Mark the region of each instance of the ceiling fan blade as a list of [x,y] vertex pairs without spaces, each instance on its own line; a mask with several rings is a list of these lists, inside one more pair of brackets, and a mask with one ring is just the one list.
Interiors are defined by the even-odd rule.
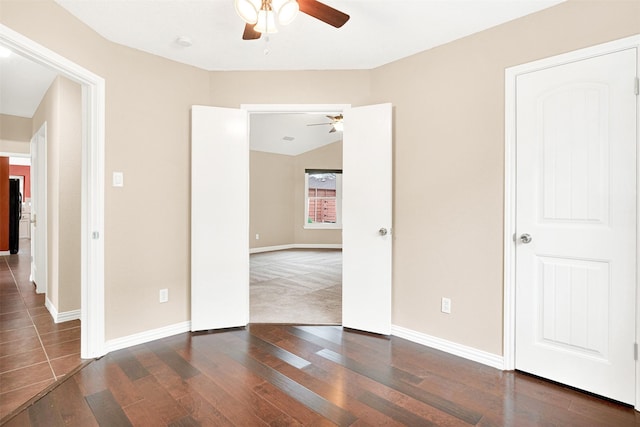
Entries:
[[316,123],[314,124],[307,124],[307,126],[313,126],[326,125],[330,125],[334,123]]
[[341,27],[343,25],[351,18],[346,14],[338,10],[324,4],[316,0],[298,0],[299,10],[304,13],[322,21],[337,28]]
[[255,24],[248,24],[248,22],[245,26],[244,32],[242,38],[244,40],[253,40],[258,39],[261,37],[261,33],[254,30]]

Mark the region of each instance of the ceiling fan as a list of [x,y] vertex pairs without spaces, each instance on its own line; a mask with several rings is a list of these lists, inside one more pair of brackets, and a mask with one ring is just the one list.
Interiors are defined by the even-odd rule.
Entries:
[[259,39],[263,33],[273,33],[277,32],[276,21],[281,25],[285,25],[293,21],[298,11],[300,11],[321,21],[338,28],[342,26],[349,20],[350,16],[342,12],[316,0],[235,0],[236,11],[246,23],[243,35],[243,40],[250,40]]
[[343,129],[343,114],[339,114],[334,116],[330,115],[326,115],[327,118],[331,119],[331,121],[332,122],[307,124],[307,126],[315,126],[328,125],[332,125],[331,129],[330,129],[329,133],[333,133],[337,131],[342,131]]

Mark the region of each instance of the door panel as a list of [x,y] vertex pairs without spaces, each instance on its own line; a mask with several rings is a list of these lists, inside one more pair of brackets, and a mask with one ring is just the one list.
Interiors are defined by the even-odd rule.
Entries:
[[[387,335],[391,334],[392,223],[392,104],[382,104],[344,110],[343,177],[343,326],[355,329]],[[381,235],[380,229],[387,229],[386,235]]]
[[46,208],[47,200],[46,193],[47,181],[46,177],[47,171],[47,163],[46,159],[47,148],[46,144],[47,138],[47,127],[45,122],[32,138],[30,146],[31,152],[31,211],[30,215],[31,239],[31,271],[30,280],[36,284],[36,293],[46,293],[47,287],[47,221]]
[[249,217],[249,159],[247,113],[243,110],[198,106],[193,106],[192,110],[191,219],[191,331],[245,326],[249,319]]
[[[636,73],[636,49],[630,49],[517,76],[516,104],[517,113],[516,292],[516,368],[627,403],[635,401],[635,364],[633,350],[635,338],[636,246],[636,101],[633,84]],[[518,237],[528,233],[533,239],[527,244]]]

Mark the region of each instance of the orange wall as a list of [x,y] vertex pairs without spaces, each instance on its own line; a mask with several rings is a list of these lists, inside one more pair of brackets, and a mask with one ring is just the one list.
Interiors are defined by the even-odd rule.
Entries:
[[30,166],[14,165],[9,165],[9,176],[24,176],[24,189],[23,200],[30,197]]
[[9,251],[9,157],[0,157],[0,251]]

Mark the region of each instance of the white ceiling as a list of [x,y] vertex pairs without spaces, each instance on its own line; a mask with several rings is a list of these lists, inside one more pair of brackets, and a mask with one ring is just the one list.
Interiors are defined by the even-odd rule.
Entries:
[[32,117],[46,92],[55,78],[57,74],[49,69],[15,54],[12,54],[5,58],[0,58],[0,114],[4,114],[30,118]]
[[[251,150],[295,156],[316,148],[343,140],[341,131],[330,133],[332,120],[327,118],[325,114],[307,113],[252,113],[250,119]],[[317,125],[320,123],[326,123],[326,125]],[[339,112],[331,112],[334,114]]]
[[[54,0],[107,39],[116,43],[208,70],[324,70],[371,69],[557,4],[565,0],[322,0],[326,4],[349,14],[351,18],[342,28],[336,29],[301,12],[289,26],[281,28],[279,33],[253,41],[242,40],[244,23],[236,14],[232,0]],[[306,127],[307,122],[329,121],[324,115],[286,114],[252,115],[252,149],[297,155],[304,149],[328,144],[341,139],[341,132],[328,133],[330,126]],[[55,75],[51,71],[13,54],[8,58],[0,58],[0,113],[31,118]],[[193,41],[192,47],[181,47],[175,40],[182,35]],[[295,137],[294,142],[281,140],[286,136]],[[258,130],[259,123],[266,128]]]
[[[534,12],[561,2],[561,0],[322,0],[323,3],[347,13],[352,18],[342,27],[337,29],[301,12],[292,23],[271,36],[267,44],[264,39],[247,41],[241,39],[244,23],[235,12],[233,0],[55,0],[64,8],[111,41],[208,70],[295,70],[370,69],[451,41]],[[181,36],[188,36],[194,44],[187,48],[181,47],[174,41]],[[265,56],[264,49],[268,46],[269,54]]]

